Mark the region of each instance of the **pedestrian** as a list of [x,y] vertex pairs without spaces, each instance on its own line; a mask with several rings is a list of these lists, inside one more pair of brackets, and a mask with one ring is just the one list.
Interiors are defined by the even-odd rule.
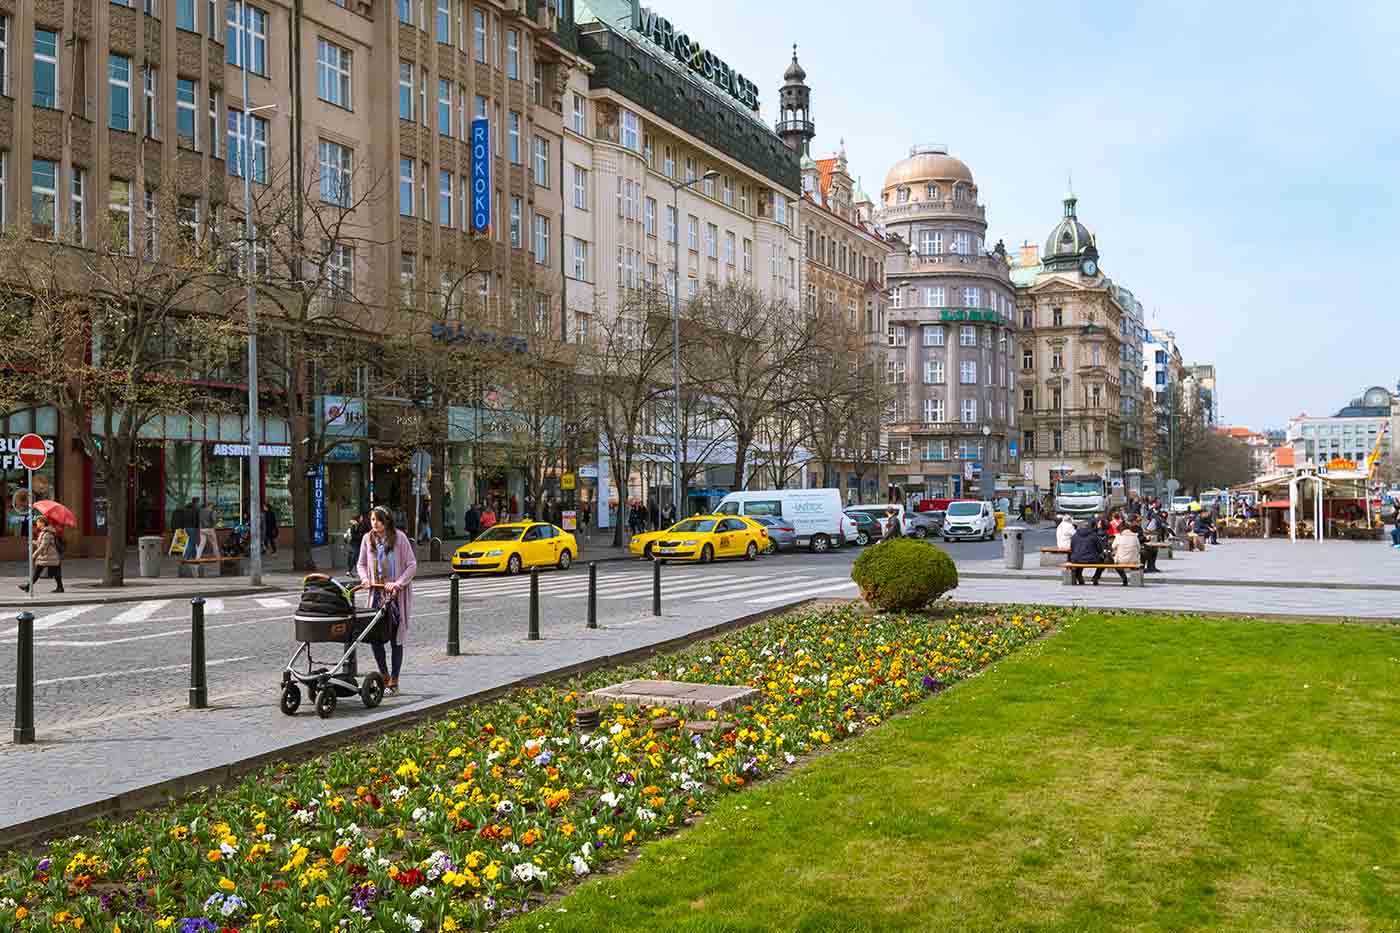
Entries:
[[[1142,561],[1141,541],[1137,534],[1132,532],[1125,528],[1118,534],[1114,536],[1111,551],[1114,563],[1122,565],[1141,565]],[[1128,580],[1125,570],[1119,566],[1116,570],[1122,581],[1123,586],[1128,586]]]
[[1076,531],[1076,526],[1070,515],[1064,514],[1061,521],[1056,530],[1056,546],[1059,548],[1069,548]]
[[397,694],[412,608],[412,591],[411,586],[417,567],[414,550],[406,534],[396,527],[390,512],[381,505],[370,512],[370,531],[362,540],[358,564],[360,587],[371,589],[371,609],[377,610],[389,599],[392,660],[392,669],[387,662],[384,644],[371,643],[375,661],[389,691]]
[[519,501],[516,495],[512,493],[509,500],[509,507],[508,514],[511,521],[514,521],[519,512]]
[[488,503],[486,510],[481,514],[480,521],[480,530],[484,532],[498,523],[497,511]]
[[1144,573],[1156,573],[1161,572],[1157,566],[1158,549],[1151,544],[1150,536],[1141,523],[1136,521],[1130,526],[1133,534],[1137,535],[1139,542],[1140,552],[1144,560]]
[[27,583],[19,584],[19,589],[27,593],[33,585],[47,569],[48,575],[56,583],[54,593],[64,593],[61,567],[63,548],[62,540],[49,520],[41,516],[34,520],[32,549],[34,569],[32,579]]
[[353,519],[348,530],[350,546],[348,550],[348,573],[354,573],[356,567],[363,539],[371,530],[368,516],[363,511]]
[[199,513],[200,499],[192,498],[184,510],[182,527],[186,535],[185,549],[182,556],[184,560],[192,560],[196,558],[199,535]]
[[650,530],[658,530],[660,527],[660,515],[658,505],[654,499],[650,504],[648,510],[648,516],[650,524]]
[[269,502],[264,505],[262,520],[263,524],[262,531],[264,542],[264,550],[273,554],[277,554],[278,548],[277,542],[280,530],[276,513]]
[[464,529],[468,543],[475,539],[480,532],[482,527],[482,511],[480,505],[476,503],[472,503],[464,516]]
[[[1103,544],[1093,523],[1087,522],[1075,531],[1071,544],[1070,562],[1077,564],[1102,564],[1104,557]],[[1072,585],[1084,585],[1083,567],[1074,567],[1072,571]],[[1103,573],[1103,567],[1097,567],[1092,582],[1097,586]]]
[[887,541],[902,537],[902,532],[900,516],[898,510],[893,507],[887,508],[885,526],[882,531],[881,542]]
[[209,545],[215,558],[222,557],[216,530],[217,516],[213,507],[206,503],[197,510],[198,520],[198,533],[199,541],[195,556],[196,561],[202,557],[205,547]]
[[591,516],[592,506],[591,502],[586,501],[581,504],[577,514],[580,530],[583,536],[587,538]]
[[424,543],[430,541],[432,536],[431,521],[431,504],[429,499],[423,499],[420,504],[418,520],[419,526],[419,533],[418,537],[419,541]]

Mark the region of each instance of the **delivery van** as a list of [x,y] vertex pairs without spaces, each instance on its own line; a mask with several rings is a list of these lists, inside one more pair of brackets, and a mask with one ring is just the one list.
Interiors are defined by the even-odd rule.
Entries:
[[748,490],[730,493],[723,498],[716,509],[719,514],[780,518],[792,525],[798,547],[807,547],[815,553],[822,553],[856,539],[855,522],[844,515],[839,489],[785,489],[781,490]]

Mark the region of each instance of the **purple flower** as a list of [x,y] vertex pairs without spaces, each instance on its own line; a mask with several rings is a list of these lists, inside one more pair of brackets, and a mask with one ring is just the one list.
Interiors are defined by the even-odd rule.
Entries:
[[552,760],[553,756],[549,750],[544,750],[532,760],[536,766],[545,766]]
[[52,861],[50,858],[46,857],[41,859],[36,866],[36,871],[43,873],[44,872],[48,872],[51,867]]
[[180,921],[179,933],[217,933],[219,927],[208,919],[202,918],[182,918]]
[[929,675],[925,675],[922,679],[922,684],[925,689],[931,692],[936,692],[945,688],[945,684],[935,679]]
[[355,886],[352,890],[352,907],[364,910],[378,897],[378,890],[372,882],[368,882]]
[[631,787],[635,786],[636,782],[635,778],[629,773],[623,772],[617,775],[616,782],[622,786]]
[[691,734],[691,742],[696,748],[700,748],[702,746],[703,742],[702,736],[698,733]]

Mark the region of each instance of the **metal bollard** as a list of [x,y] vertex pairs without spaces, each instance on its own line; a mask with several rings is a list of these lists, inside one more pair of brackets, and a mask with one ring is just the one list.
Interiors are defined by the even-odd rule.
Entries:
[[460,624],[459,620],[460,604],[460,579],[454,572],[450,579],[449,612],[447,642],[447,656],[460,656]]
[[530,575],[529,631],[527,640],[540,640],[539,617],[539,585],[538,568],[532,568]]
[[653,565],[653,602],[652,609],[654,617],[662,615],[661,604],[661,565],[659,560],[654,560]]
[[205,628],[204,609],[205,601],[201,596],[191,599],[192,613],[189,707],[193,709],[207,709],[207,678],[205,644]]
[[587,629],[597,629],[597,562],[589,562],[589,578],[587,620]]
[[15,722],[13,737],[15,744],[32,744],[35,740],[33,713],[34,671],[33,662],[33,613],[22,612],[17,616],[18,636],[16,674]]

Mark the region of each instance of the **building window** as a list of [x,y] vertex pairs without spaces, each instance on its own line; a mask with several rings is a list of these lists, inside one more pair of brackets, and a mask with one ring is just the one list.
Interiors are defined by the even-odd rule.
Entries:
[[334,142],[322,140],[319,144],[320,196],[323,201],[345,207],[350,205],[352,196],[351,185],[353,166],[353,151],[347,147]]
[[452,84],[450,80],[439,78],[437,118],[439,134],[450,137],[452,133]]
[[251,180],[264,185],[267,181],[268,120],[250,114],[251,134],[244,131],[242,110],[230,109],[228,113],[228,135],[227,152],[229,173],[237,177],[243,177],[245,158],[244,146],[251,136],[251,148],[246,155],[252,162]]
[[133,197],[133,183],[126,179],[112,178],[109,185],[109,222],[111,230],[111,242],[107,245],[112,251],[130,255],[134,240],[132,203]]
[[[267,76],[267,13],[259,8],[246,4],[241,0],[231,0],[227,6],[226,33],[226,59],[229,65],[242,68],[246,42],[249,47],[247,51],[251,73]],[[246,22],[246,37],[244,26]]]
[[665,208],[665,234],[666,242],[674,244],[677,240],[678,226],[678,215],[675,207],[668,204]]
[[519,31],[509,28],[506,32],[506,74],[509,79],[516,80],[520,79],[520,62]]
[[623,147],[635,152],[641,152],[641,137],[639,119],[635,113],[624,109],[621,113],[620,122],[620,140]]
[[549,265],[550,218],[535,213],[534,218],[534,251],[536,264]]
[[1022,369],[1028,371],[1034,369],[1034,355],[1032,349],[1024,349],[1022,355]]
[[667,145],[663,147],[663,173],[669,178],[675,179],[676,169],[675,154],[673,146]]
[[887,328],[887,342],[889,346],[896,347],[902,347],[907,346],[908,340],[908,326],[901,324],[896,324],[890,323]]
[[31,162],[32,214],[32,235],[41,239],[55,239],[59,233],[56,209],[58,174],[58,163],[49,160],[35,159]]
[[945,345],[945,331],[943,326],[939,325],[924,325],[921,327],[922,339],[922,345],[926,347],[941,347]]
[[586,135],[586,120],[585,99],[582,94],[572,93],[572,128],[574,132],[580,135]]
[[981,301],[980,289],[975,287],[968,287],[964,289],[964,306],[970,308],[976,308],[980,307],[980,299]]
[[942,254],[943,250],[943,236],[941,232],[927,230],[922,232],[920,254],[924,256],[933,256]]
[[[936,440],[930,439],[925,441],[924,450],[922,459],[925,461],[944,461],[948,459],[948,440]],[[935,423],[941,422],[942,418],[940,417]]]
[[902,360],[887,360],[887,382],[890,384],[903,384],[905,381],[905,362]]
[[974,398],[965,398],[961,400],[961,421],[964,423],[975,423],[977,420],[977,400]]
[[544,188],[550,188],[550,161],[549,156],[550,150],[549,141],[536,135],[533,140],[535,184]]
[[1051,367],[1052,371],[1057,371],[1063,369],[1063,359],[1062,352],[1059,348],[1052,350],[1051,359]]
[[401,216],[410,217],[414,216],[415,195],[414,182],[415,162],[410,158],[400,158],[399,191],[399,212]]
[[317,50],[317,75],[318,97],[322,100],[348,110],[352,109],[352,57],[350,51],[323,39],[318,39]]
[[196,0],[176,0],[176,24],[178,28],[189,31],[197,31],[196,16]]
[[1098,344],[1091,345],[1091,364],[1094,366],[1099,366],[1102,362],[1102,353],[1101,348]]
[[692,182],[697,179],[696,165],[695,160],[691,157],[685,158],[685,182]]
[[723,195],[723,203],[729,207],[734,207],[734,192],[732,180],[727,175],[722,179]]
[[454,201],[454,175],[449,171],[440,169],[438,196],[439,200],[438,215],[438,221],[441,226],[451,227]]
[[963,360],[960,364],[960,383],[967,385],[975,385],[977,381],[977,362],[974,360]]
[[1063,443],[1063,432],[1059,429],[1052,430],[1052,445],[1053,451],[1057,453],[1062,452],[1064,448]]
[[8,96],[9,92],[8,79],[8,70],[10,62],[9,49],[10,22],[8,16],[0,15],[0,96]]
[[774,219],[780,225],[786,226],[787,222],[787,211],[788,203],[785,197],[775,194],[774,201]]
[[734,233],[727,231],[725,234],[723,254],[723,259],[726,265],[731,267],[735,265],[735,248],[736,238]]
[[523,199],[519,196],[512,196],[510,201],[509,228],[510,243],[512,247],[521,248],[523,244]]
[[411,26],[414,25],[414,21],[413,10],[414,0],[398,0],[398,18],[400,22]]
[[891,307],[895,309],[903,309],[903,290],[898,286],[893,286],[890,291],[890,299]]
[[108,71],[109,95],[109,107],[108,124],[110,128],[123,131],[130,131],[134,117],[132,109],[131,62],[129,57],[109,52]]
[[944,363],[940,360],[926,360],[924,368],[924,382],[931,385],[944,383],[945,379],[945,370]]
[[707,197],[714,198],[715,194],[715,181],[714,177],[710,176],[708,170],[702,181],[703,194]]
[[578,238],[572,238],[572,258],[571,273],[573,278],[580,281],[587,281],[588,257],[588,243]]
[[705,234],[706,256],[711,259],[717,258],[718,252],[718,229],[716,225],[712,224],[707,224]]
[[180,78],[177,81],[177,137],[179,142],[193,149],[198,149],[197,126],[198,81]]
[[943,286],[927,286],[925,289],[925,306],[932,308],[943,308],[945,301],[945,290]]
[[147,138],[155,139],[159,138],[158,127],[158,108],[157,104],[158,70],[148,65],[143,69],[144,133]]
[[508,135],[508,159],[513,164],[522,164],[521,145],[521,113],[511,110],[509,114]]
[[1060,327],[1064,326],[1063,308],[1052,308],[1052,326],[1056,327]]
[[340,243],[327,243],[326,280],[334,297],[348,297],[353,295],[353,273],[354,259],[352,246]]
[[437,0],[436,5],[435,28],[435,37],[437,42],[451,45],[451,15],[450,0]]
[[413,91],[414,67],[413,63],[401,61],[399,65],[399,115],[400,119],[412,121],[414,117],[414,95]]
[[209,151],[211,155],[217,158],[219,154],[219,148],[218,143],[221,136],[220,118],[224,111],[221,105],[219,94],[212,87],[208,97],[208,125]]
[[59,34],[55,31],[36,29],[34,43],[34,81],[33,102],[35,106],[53,109],[58,108],[60,91],[58,64]]
[[688,247],[691,251],[699,253],[699,246],[698,218],[694,215],[688,215]]
[[753,247],[752,240],[746,238],[743,241],[742,247],[743,251],[743,272],[752,272],[752,257]]
[[86,230],[84,204],[87,174],[85,169],[73,167],[70,178],[70,211],[69,215],[70,225],[69,234],[73,243],[84,245]]
[[487,48],[486,17],[482,10],[473,7],[472,12],[473,34],[473,44],[475,60],[481,62],[487,62]]
[[977,347],[976,329],[974,325],[962,325],[960,328],[960,346],[967,347]]
[[588,171],[576,164],[573,168],[573,206],[580,210],[588,210]]
[[902,187],[897,190],[897,203],[902,204],[909,202],[910,193],[909,189],[905,187]]
[[644,203],[643,217],[644,233],[648,236],[655,237],[656,233],[655,226],[657,203],[656,199],[648,197]]

